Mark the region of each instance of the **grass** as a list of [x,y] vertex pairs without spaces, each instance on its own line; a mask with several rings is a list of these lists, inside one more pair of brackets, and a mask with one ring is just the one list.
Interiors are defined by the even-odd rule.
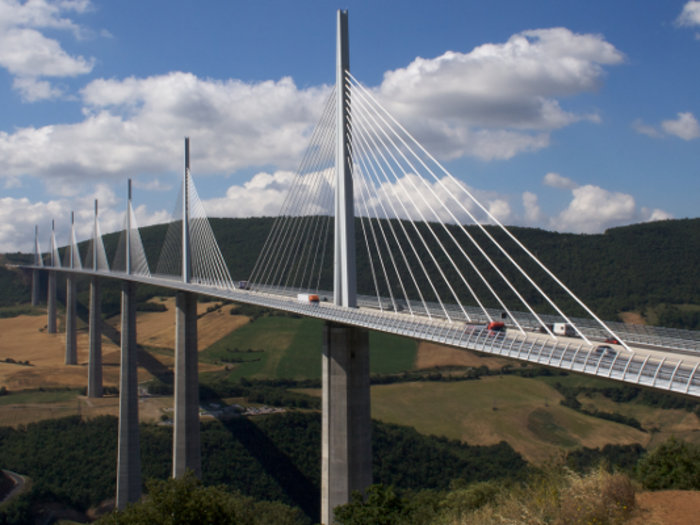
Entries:
[[[223,358],[237,357],[249,362],[233,364],[233,369],[228,375],[228,381],[237,381],[240,377],[255,378],[280,378],[313,379],[321,377],[322,334],[323,321],[311,318],[292,318],[271,316],[262,317],[235,330],[200,353],[200,360],[206,362],[214,362]],[[418,343],[410,339],[377,332],[370,332],[370,373],[392,374],[412,370]],[[262,352],[245,353],[246,349],[265,350]],[[240,352],[236,353],[229,351],[237,348]],[[214,376],[205,376],[204,380],[214,378]]]
[[371,373],[385,374],[393,374],[402,372],[412,370],[415,362],[418,345],[416,340],[384,333],[380,332],[370,331],[370,369]]
[[559,405],[561,395],[543,381],[512,376],[482,378],[482,380],[450,383],[424,382],[372,386],[372,417],[383,421],[412,426],[420,432],[461,440],[473,445],[489,445],[505,440],[528,460],[538,462],[544,460],[561,448],[575,448],[581,446],[595,447],[610,443],[626,444],[633,443],[645,443],[650,438],[647,434],[623,425],[590,417]]
[[0,318],[12,318],[21,315],[36,316],[45,315],[46,311],[42,309],[28,305],[22,305],[20,306],[12,306],[0,307]]
[[76,398],[79,394],[78,390],[73,389],[71,390],[62,390],[50,392],[33,391],[14,394],[9,394],[4,396],[0,396],[0,406],[9,405],[30,404],[55,403],[68,401]]

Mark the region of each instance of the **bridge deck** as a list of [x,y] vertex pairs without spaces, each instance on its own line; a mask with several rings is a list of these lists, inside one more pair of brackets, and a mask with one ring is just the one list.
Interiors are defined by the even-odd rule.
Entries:
[[338,307],[329,302],[310,304],[301,303],[288,290],[286,294],[216,287],[206,283],[185,283],[178,279],[155,276],[128,275],[123,273],[73,269],[21,266],[26,269],[37,269],[114,278],[179,290],[189,291],[222,299],[262,306],[349,325],[365,327],[370,329],[500,356],[624,382],[630,384],[679,393],[700,398],[700,354],[686,350],[681,356],[674,348],[651,347],[647,342],[643,347],[631,345],[632,353],[618,346],[611,352],[598,351],[596,345],[589,345],[580,339],[562,338],[555,339],[548,335],[532,332],[519,332],[496,333],[481,329],[466,330],[463,322],[449,321],[445,318],[406,312],[381,311],[376,307],[363,306],[353,309]]

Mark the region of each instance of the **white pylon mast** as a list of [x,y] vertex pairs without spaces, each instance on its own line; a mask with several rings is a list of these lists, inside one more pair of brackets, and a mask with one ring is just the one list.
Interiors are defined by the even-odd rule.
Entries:
[[131,274],[131,219],[132,182],[129,178],[128,180],[127,197],[126,224],[125,249],[125,274]]
[[182,274],[183,282],[189,283],[191,277],[189,231],[189,178],[190,174],[189,137],[185,137],[185,165],[183,183],[182,238]]
[[98,241],[98,201],[99,200],[95,199],[94,204],[94,214],[93,237],[93,270],[96,271],[98,270],[98,259],[97,261],[98,253],[98,249],[97,245]]
[[349,153],[349,139],[351,131],[349,120],[349,107],[350,101],[346,80],[349,64],[348,12],[339,9],[337,23],[337,52],[336,75],[337,110],[336,119],[336,159],[335,166],[336,176],[335,207],[334,292],[334,303],[339,306],[357,307],[354,207],[352,171]]

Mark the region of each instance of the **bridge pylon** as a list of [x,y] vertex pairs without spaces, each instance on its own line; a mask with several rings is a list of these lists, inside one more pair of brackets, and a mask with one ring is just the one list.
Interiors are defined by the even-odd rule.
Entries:
[[[90,291],[89,322],[89,350],[88,373],[88,383],[87,394],[89,398],[98,398],[103,396],[102,353],[101,340],[102,336],[101,297],[101,284],[99,275],[91,276]],[[99,255],[98,202],[95,198],[94,207],[94,217],[92,251],[93,272],[97,272],[99,268],[98,263]]]
[[[71,272],[66,274],[66,337],[65,360],[65,365],[77,365],[77,301],[76,274]],[[71,234],[70,243],[68,247],[68,267],[74,269],[80,265],[76,260],[77,248],[75,241],[75,214],[71,211]]]
[[[189,468],[197,477],[201,479],[201,458],[199,414],[198,363],[197,318],[197,294],[186,291],[178,291],[176,299],[175,392],[175,409],[173,451],[173,478],[181,477]],[[191,281],[190,220],[190,169],[189,138],[185,138],[185,162],[183,180],[182,239],[182,281],[187,284]]]
[[[56,271],[50,270],[48,274],[47,311],[47,334],[57,334],[56,297]],[[52,224],[50,248],[50,265],[53,269],[58,264],[60,267],[60,261],[57,256],[57,249],[55,235],[55,221],[52,219]]]
[[[40,299],[40,278],[39,270],[32,270],[32,283],[31,306],[38,306]],[[34,266],[43,266],[43,262],[41,256],[41,251],[39,247],[38,232],[38,226],[35,226],[34,260]]]
[[[353,490],[363,492],[372,482],[369,358],[369,333],[367,329],[326,321],[323,332],[322,379],[323,385],[322,414],[322,495],[321,524],[329,525],[334,522],[334,508],[349,502]],[[337,17],[336,112],[336,150],[334,286],[334,305],[350,308],[357,308],[355,249],[354,206],[352,168],[349,150],[352,130],[349,119],[350,101],[346,77],[349,71],[348,11],[339,11]]]

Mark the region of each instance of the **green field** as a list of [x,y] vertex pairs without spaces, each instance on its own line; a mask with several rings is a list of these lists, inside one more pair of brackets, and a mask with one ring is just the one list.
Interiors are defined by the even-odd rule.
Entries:
[[32,404],[55,403],[68,401],[76,398],[79,394],[79,390],[62,390],[50,392],[33,391],[14,394],[9,394],[4,396],[0,396],[0,405],[27,404]]
[[[372,417],[387,422],[410,426],[424,434],[441,436],[466,442],[471,445],[489,445],[505,440],[529,461],[542,462],[561,449],[572,449],[584,446],[595,448],[609,443],[622,444],[641,443],[644,447],[652,437],[648,434],[626,426],[585,415],[560,405],[561,395],[553,388],[539,379],[528,379],[515,376],[492,376],[478,380],[455,382],[414,382],[372,386],[371,392]],[[306,394],[320,395],[319,389],[303,389]]]
[[[240,377],[255,378],[319,378],[321,374],[322,337],[323,321],[311,318],[294,318],[271,316],[265,316],[243,326],[212,345],[200,354],[200,359],[207,362],[214,362],[223,358],[240,358],[247,362],[233,364],[233,369],[228,376],[228,381],[237,381]],[[370,332],[370,373],[392,374],[412,370],[418,344],[413,340],[384,333]],[[265,351],[247,353],[248,349]],[[237,348],[239,352],[230,352]]]

